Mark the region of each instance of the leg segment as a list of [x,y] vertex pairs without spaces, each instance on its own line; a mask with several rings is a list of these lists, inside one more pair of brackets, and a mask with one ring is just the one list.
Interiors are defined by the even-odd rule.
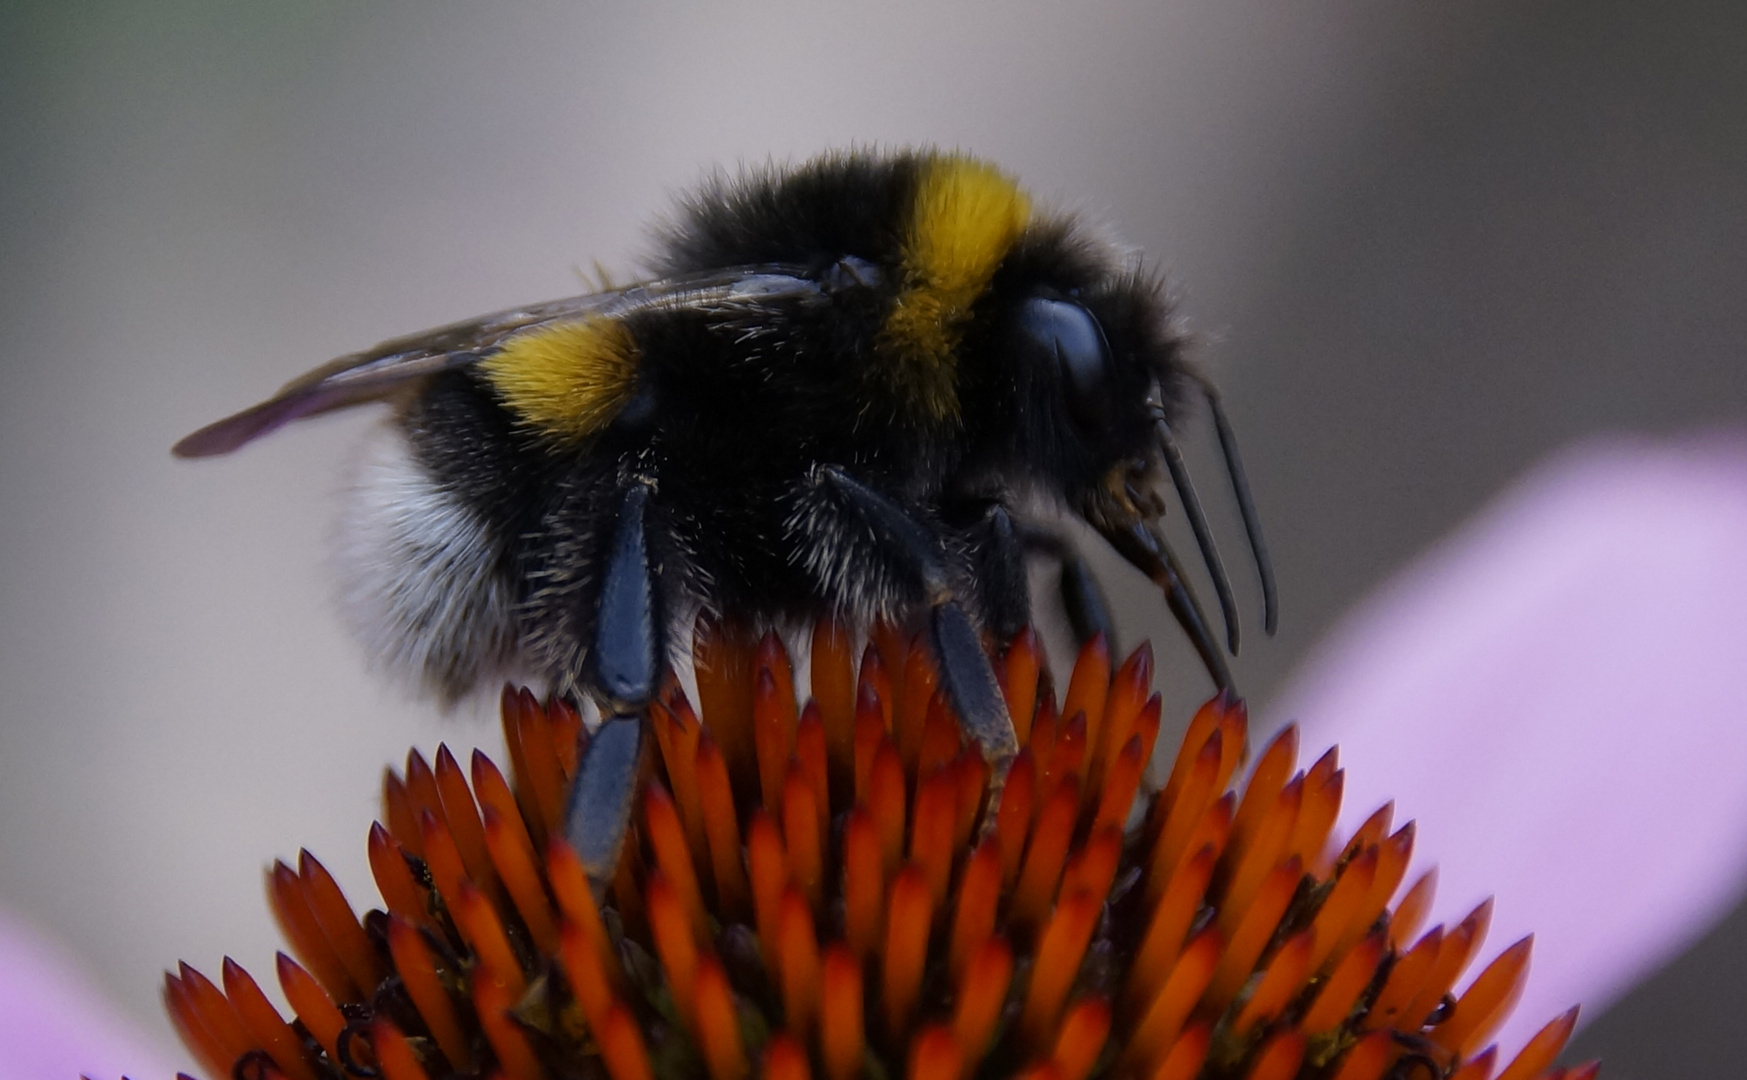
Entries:
[[1113,654],[1120,654],[1113,619],[1101,588],[1084,560],[1071,552],[1061,563],[1059,589],[1062,600],[1077,641],[1082,644],[1102,634]]
[[890,499],[835,468],[821,469],[818,482],[830,491],[843,519],[830,523],[838,530],[859,524],[864,537],[871,532],[873,543],[867,554],[895,579],[907,579],[929,608],[931,636],[941,663],[941,677],[958,711],[967,737],[980,743],[983,754],[1001,770],[1018,751],[1017,738],[997,682],[975,629],[951,585],[939,538]]
[[590,688],[601,700],[603,715],[627,715],[639,711],[654,694],[663,633],[650,566],[645,529],[645,510],[651,493],[649,484],[635,480],[626,490],[602,576],[595,621],[594,641],[589,651]]
[[614,875],[635,803],[645,739],[641,714],[655,690],[664,633],[649,556],[645,520],[652,485],[636,479],[625,489],[612,539],[605,556],[591,642],[586,659],[587,687],[600,703],[604,719],[590,741],[568,799],[565,838],[575,848],[597,893],[603,892]]
[[614,876],[635,803],[645,739],[641,717],[621,716],[604,720],[592,736],[571,789],[566,810],[565,838],[578,853],[598,898]]
[[970,575],[963,587],[975,590],[975,604],[989,632],[1002,642],[1013,639],[1030,621],[1031,609],[1026,563],[1027,543],[1024,529],[998,500],[979,498],[941,506],[942,519],[969,561]]
[[941,659],[941,676],[962,720],[966,737],[979,743],[984,757],[1002,768],[1019,752],[1017,736],[1002,693],[976,631],[962,607],[955,601],[949,600],[934,607],[931,613],[931,634],[935,648]]
[[1028,526],[1022,531],[1023,541],[1028,551],[1052,559],[1059,567],[1059,590],[1064,609],[1077,642],[1081,645],[1102,633],[1113,654],[1120,653],[1108,602],[1099,583],[1070,541],[1057,533],[1037,526]]

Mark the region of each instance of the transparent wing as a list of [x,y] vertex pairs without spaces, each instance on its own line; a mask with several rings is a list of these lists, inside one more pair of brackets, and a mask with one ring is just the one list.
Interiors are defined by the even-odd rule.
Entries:
[[189,458],[222,455],[299,418],[386,398],[432,375],[477,363],[509,338],[537,327],[588,317],[620,317],[649,308],[705,310],[750,314],[763,307],[822,297],[822,287],[793,266],[751,266],[701,272],[613,290],[509,309],[381,343],[370,349],[338,358],[288,383],[269,399],[209,425],[181,439],[171,450],[175,456]]

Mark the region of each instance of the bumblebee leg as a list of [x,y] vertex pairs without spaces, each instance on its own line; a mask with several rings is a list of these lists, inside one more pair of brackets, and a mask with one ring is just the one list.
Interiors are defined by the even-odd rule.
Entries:
[[1000,689],[974,626],[952,589],[938,538],[891,500],[834,468],[826,468],[820,476],[872,535],[878,557],[905,570],[918,586],[930,610],[930,631],[941,665],[941,676],[961,719],[967,738],[979,741],[984,755],[1001,770],[1018,752],[1017,738]]
[[626,490],[602,576],[595,621],[594,641],[588,653],[590,689],[600,698],[603,716],[627,715],[639,712],[653,696],[658,672],[662,627],[656,611],[656,597],[646,542],[645,513],[651,487],[645,482],[635,481]]
[[1120,652],[1108,603],[1098,582],[1083,559],[1076,553],[1070,553],[1060,564],[1059,591],[1070,622],[1078,642],[1082,644],[1101,634],[1114,655]]
[[601,578],[592,643],[586,662],[589,688],[600,703],[604,720],[591,738],[570,793],[566,815],[565,835],[578,854],[598,893],[614,876],[635,802],[645,739],[641,713],[654,694],[663,632],[649,560],[645,520],[651,485],[639,479],[626,488]]
[[932,639],[941,660],[942,677],[962,720],[967,738],[977,741],[987,759],[1003,766],[1017,755],[1019,748],[1016,733],[999,686],[979,636],[961,605],[950,600],[934,607],[931,613]]
[[566,814],[565,836],[578,855],[598,896],[614,877],[635,802],[645,739],[642,720],[636,716],[619,716],[604,720],[590,739],[569,796]]
[[1059,568],[1059,593],[1076,641],[1081,645],[1102,633],[1113,654],[1119,653],[1114,623],[1108,602],[1100,585],[1084,560],[1066,538],[1052,531],[1031,525],[1023,531],[1023,540],[1028,550],[1053,560]]
[[976,609],[980,612],[987,630],[999,641],[1008,641],[1022,631],[1032,616],[1026,562],[1027,548],[1023,528],[998,499],[976,498],[940,507],[945,526],[955,538],[954,547],[967,555],[971,570],[969,580],[962,586],[975,590]]
[[1221,691],[1236,696],[1235,687],[1223,653],[1210,631],[1200,605],[1184,580],[1178,561],[1162,537],[1141,521],[1128,526],[1100,530],[1113,547],[1128,561],[1150,577],[1165,591],[1168,606],[1201,658],[1210,676]]

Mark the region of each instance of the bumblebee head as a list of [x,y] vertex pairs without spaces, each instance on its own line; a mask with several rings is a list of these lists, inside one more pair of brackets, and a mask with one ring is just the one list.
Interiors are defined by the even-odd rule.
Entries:
[[1006,450],[1033,476],[1082,512],[1124,477],[1137,482],[1158,464],[1158,420],[1174,418],[1188,379],[1182,360],[1183,338],[1173,325],[1161,281],[1127,264],[1119,251],[1081,237],[1072,221],[1052,220],[1033,225],[1014,247],[992,284],[987,300],[981,371],[992,411],[984,422],[1004,428]]

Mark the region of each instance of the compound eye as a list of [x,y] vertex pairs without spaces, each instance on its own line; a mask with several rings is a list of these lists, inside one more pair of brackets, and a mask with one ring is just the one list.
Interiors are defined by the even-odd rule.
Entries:
[[1110,353],[1103,330],[1092,314],[1078,304],[1044,297],[1035,297],[1024,302],[1019,315],[1020,331],[1030,347],[1046,357],[1052,355],[1061,373],[1071,415],[1083,428],[1096,429],[1105,426],[1110,418],[1109,395]]

